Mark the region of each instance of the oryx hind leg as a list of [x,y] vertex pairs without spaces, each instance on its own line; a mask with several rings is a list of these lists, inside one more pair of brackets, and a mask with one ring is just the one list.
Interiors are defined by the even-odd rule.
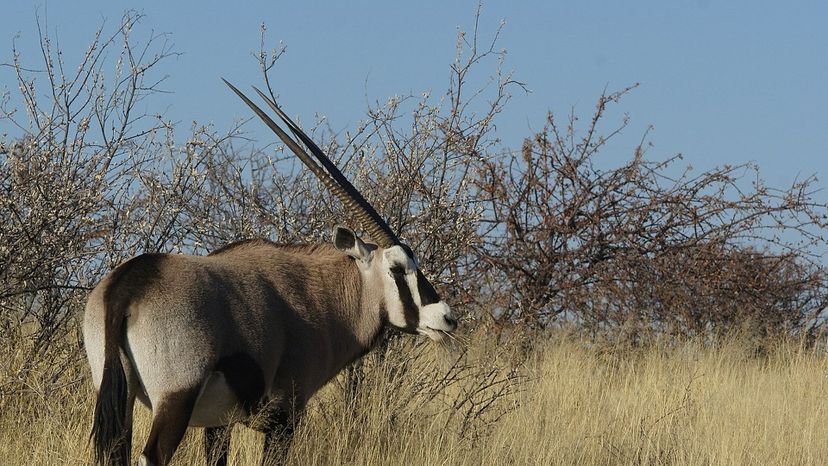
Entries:
[[279,466],[287,463],[288,455],[299,414],[298,410],[278,408],[269,413],[266,423],[262,429],[265,435],[264,441],[262,461],[262,466]]
[[157,404],[153,406],[153,415],[150,433],[138,465],[151,466],[160,466],[168,464],[181,441],[187,429],[192,411],[199,393],[199,387],[164,395]]
[[208,466],[227,466],[228,455],[230,444],[230,438],[232,426],[222,426],[220,427],[206,427],[204,430],[204,442],[205,456]]

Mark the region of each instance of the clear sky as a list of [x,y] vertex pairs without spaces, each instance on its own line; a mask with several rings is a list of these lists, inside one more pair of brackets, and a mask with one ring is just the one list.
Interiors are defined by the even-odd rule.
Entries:
[[[653,124],[651,157],[662,158],[681,152],[686,163],[702,169],[725,163],[757,161],[768,184],[781,186],[813,173],[820,175],[821,202],[828,200],[828,1],[731,1],[699,0],[484,2],[480,28],[488,38],[502,19],[506,22],[499,45],[508,51],[506,67],[533,92],[516,94],[497,124],[505,146],[518,148],[523,137],[542,127],[547,110],[563,114],[573,107],[586,118],[604,87],[614,90],[639,81],[642,86],[622,101],[612,116],[617,121],[625,111],[632,117],[632,125],[604,157],[628,157],[647,124]],[[220,128],[249,113],[219,81],[221,75],[244,87],[262,82],[250,53],[258,49],[259,23],[266,22],[271,48],[281,39],[288,50],[275,74],[275,85],[289,113],[311,118],[314,113],[325,114],[335,130],[351,127],[364,116],[366,101],[384,100],[391,95],[445,90],[457,28],[471,30],[477,1],[348,1],[326,2],[150,0],[130,5],[120,1],[39,1],[5,0],[0,15],[0,62],[9,62],[13,37],[30,58],[36,53],[35,11],[59,39],[68,59],[79,56],[103,18],[114,26],[126,8],[135,8],[147,15],[140,29],[169,32],[180,56],[162,66],[170,76],[159,109],[181,123],[213,121]],[[0,68],[0,89],[16,85],[9,68]]]

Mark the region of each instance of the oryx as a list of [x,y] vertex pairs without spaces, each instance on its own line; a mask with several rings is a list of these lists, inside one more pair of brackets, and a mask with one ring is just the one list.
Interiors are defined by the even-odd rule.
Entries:
[[291,438],[294,421],[311,396],[343,368],[369,351],[386,325],[439,340],[458,325],[450,309],[419,269],[412,253],[318,147],[285,114],[269,97],[256,90],[315,159],[240,91],[225,81],[343,203],[371,236],[375,244],[363,242],[350,228],[334,227],[332,244],[282,245],[258,238],[228,245],[206,256],[143,253],[114,268],[90,293],[84,317],[83,336],[97,397],[92,435],[97,462],[129,464],[133,406],[136,398],[153,411],[151,431],[139,464],[168,464],[188,426],[204,426],[208,463],[226,464],[229,442],[228,421],[255,415],[264,421],[253,427],[265,432],[265,458],[281,462]]

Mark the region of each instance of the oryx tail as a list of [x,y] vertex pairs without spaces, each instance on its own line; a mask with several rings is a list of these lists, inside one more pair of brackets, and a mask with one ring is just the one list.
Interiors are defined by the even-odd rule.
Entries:
[[[121,343],[124,339],[126,302],[114,298],[112,291],[116,287],[107,287],[104,293],[105,318],[104,337],[104,364],[101,382],[96,401],[91,438],[93,442],[94,453],[98,464],[125,465],[130,464],[131,437],[127,423],[127,397],[128,386],[121,356]],[[111,278],[111,283],[116,283],[133,260],[123,264],[114,271]]]

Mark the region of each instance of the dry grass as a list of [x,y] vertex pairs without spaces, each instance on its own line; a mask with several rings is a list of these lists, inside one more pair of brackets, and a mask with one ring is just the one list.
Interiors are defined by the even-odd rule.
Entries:
[[[351,406],[346,406],[340,382],[332,383],[316,398],[298,432],[291,456],[292,464],[802,464],[828,464],[828,359],[791,342],[780,343],[765,356],[756,357],[737,341],[710,348],[693,342],[668,348],[610,349],[593,347],[570,338],[551,340],[525,355],[518,344],[501,344],[497,349],[487,337],[476,337],[459,361],[429,346],[409,339],[394,343],[385,363],[369,358],[361,391]],[[4,464],[89,464],[89,423],[93,400],[84,365],[71,363],[56,379],[42,375],[55,373],[53,363],[61,357],[44,358],[20,376],[25,346],[5,341],[0,349],[4,361],[0,366],[0,461]],[[261,437],[243,427],[235,427],[231,458],[233,465],[258,464]],[[203,463],[200,431],[193,428],[174,458],[178,465]],[[135,449],[139,449],[148,432],[148,411],[138,407]]]

